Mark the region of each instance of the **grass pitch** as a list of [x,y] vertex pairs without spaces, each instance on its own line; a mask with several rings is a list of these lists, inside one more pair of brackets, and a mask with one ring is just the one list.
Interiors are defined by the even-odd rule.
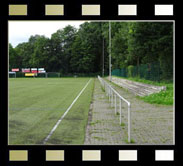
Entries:
[[[9,145],[26,145],[43,144],[44,139],[46,138],[56,123],[59,119],[64,113],[89,80],[89,78],[18,78],[14,79],[9,79]],[[47,144],[84,144],[85,130],[88,119],[88,113],[92,97],[94,81],[92,80],[65,117],[60,124],[48,141]]]

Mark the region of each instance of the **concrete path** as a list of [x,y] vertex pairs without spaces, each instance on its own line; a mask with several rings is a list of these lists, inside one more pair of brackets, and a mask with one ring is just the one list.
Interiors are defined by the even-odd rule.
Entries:
[[97,78],[96,80],[95,78],[95,85],[93,97],[93,103],[89,113],[89,120],[86,133],[85,145],[117,145],[121,144],[122,145],[126,144],[127,138],[127,128],[126,130],[124,125],[124,127],[120,126],[119,121],[119,117],[114,113],[114,109],[111,109],[110,104],[108,101],[108,99],[105,94],[101,87],[100,83]]
[[[173,130],[174,126],[173,113],[173,106],[168,106],[149,104],[137,98],[136,98],[134,94],[124,89],[117,86],[112,85],[114,89],[115,89],[126,99],[131,102],[131,139],[135,142],[129,145],[173,145],[173,134],[174,134]],[[92,107],[89,114],[89,120],[86,133],[85,145],[123,145],[127,144],[127,129],[127,105],[124,103],[122,103],[123,108],[122,117],[122,126],[119,125],[119,115],[114,115],[114,108],[111,108],[107,98],[101,87],[100,83],[97,78],[95,81],[95,86],[93,98],[93,102]]]

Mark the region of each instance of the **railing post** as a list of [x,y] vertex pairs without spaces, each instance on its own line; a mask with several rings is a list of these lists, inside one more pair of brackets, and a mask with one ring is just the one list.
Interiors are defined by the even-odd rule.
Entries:
[[109,97],[109,92],[107,84],[105,84],[106,90],[106,91],[108,94]]
[[109,88],[108,87],[109,97],[109,102],[110,104],[111,93]]
[[116,97],[116,93],[115,95],[115,116],[117,113],[117,104]]
[[110,101],[112,104],[112,91],[109,86],[110,92]]
[[113,91],[113,107],[115,107],[115,93]]
[[130,106],[131,107],[129,103],[128,104],[128,141],[130,144],[131,140],[131,111],[130,108],[131,110]]
[[111,107],[113,107],[113,91],[111,89],[111,96],[112,94],[111,98],[112,96],[111,101],[112,99],[111,103]]
[[106,94],[107,97],[108,95],[108,91],[106,89],[106,85],[104,81],[104,90]]
[[121,118],[122,114],[122,102],[120,98],[120,126],[122,123],[122,116]]
[[101,79],[99,75],[98,78],[100,82],[104,87],[104,89],[106,92],[106,93],[109,97],[109,104],[111,101],[111,107],[113,107],[115,103],[115,115],[117,112],[117,95],[119,95],[119,102],[120,118],[120,126],[122,123],[122,101],[126,102],[128,105],[128,142],[131,143],[131,106],[130,102],[129,102],[122,97],[114,90],[113,89],[110,85],[105,82],[102,78]]

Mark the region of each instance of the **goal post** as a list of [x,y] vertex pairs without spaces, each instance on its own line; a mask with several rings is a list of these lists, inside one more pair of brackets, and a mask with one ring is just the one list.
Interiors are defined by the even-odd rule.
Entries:
[[17,76],[20,77],[27,77],[42,78],[60,78],[61,76],[62,75],[58,72],[44,72],[40,73],[42,72],[38,73],[24,72],[22,72],[18,73],[10,71],[9,74],[9,78],[16,78]]
[[58,72],[47,72],[47,77],[58,78],[60,77],[60,73]]
[[16,78],[16,72],[9,72],[9,78]]
[[44,73],[37,73],[37,77],[40,78],[47,78],[47,73],[46,72]]
[[60,77],[60,73],[58,72],[46,72],[42,73],[37,73],[36,77],[39,78],[59,78]]

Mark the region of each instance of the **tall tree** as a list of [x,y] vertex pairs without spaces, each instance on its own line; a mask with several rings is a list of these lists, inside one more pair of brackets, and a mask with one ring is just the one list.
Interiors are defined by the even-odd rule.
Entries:
[[[64,74],[75,73],[93,73],[102,72],[103,58],[103,40],[105,41],[104,56],[105,72],[108,71],[109,65],[109,22],[86,22],[81,24],[79,30],[71,26],[70,25],[53,33],[50,39],[44,36],[36,35],[30,37],[28,42],[21,43],[17,46],[14,49],[10,43],[9,48],[9,68],[18,67],[20,68],[25,67],[43,67],[50,72],[60,72]],[[169,22],[111,22],[112,48],[112,59],[113,69],[127,67],[130,65],[138,66],[141,64],[150,64],[154,62],[160,62],[161,70],[163,75],[161,79],[167,79],[172,77],[173,73],[173,23]]]

